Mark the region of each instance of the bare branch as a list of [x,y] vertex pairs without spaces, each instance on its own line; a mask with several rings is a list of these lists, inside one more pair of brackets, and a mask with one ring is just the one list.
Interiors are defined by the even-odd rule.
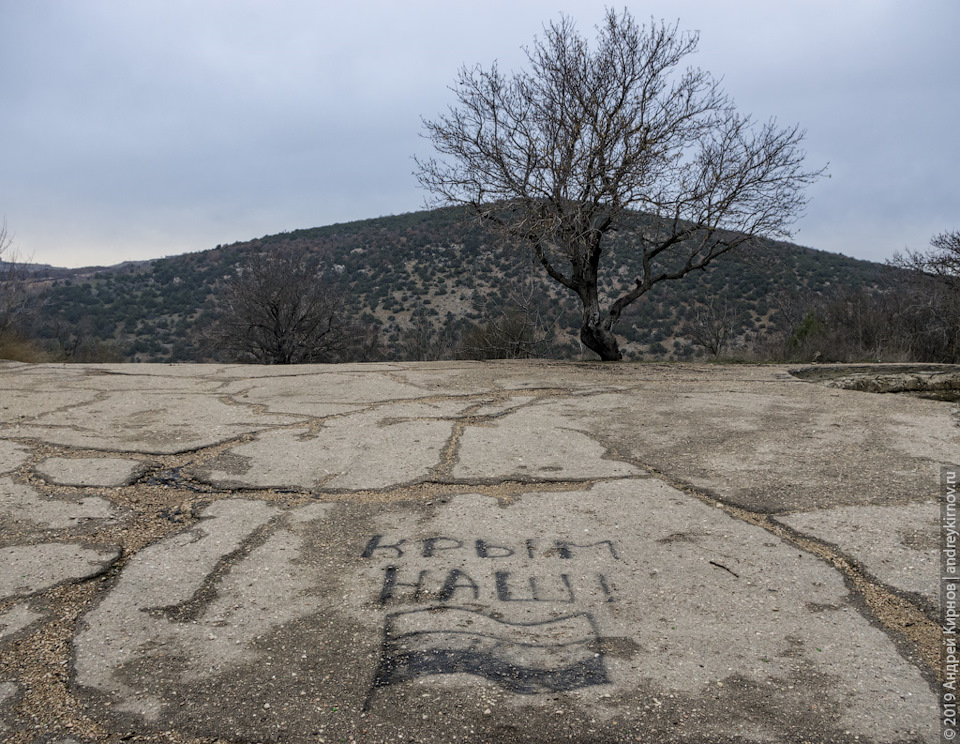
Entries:
[[0,222],[0,335],[9,330],[25,312],[29,303],[29,296],[27,290],[27,275],[26,266],[20,259],[13,247],[13,237],[8,231],[6,221]]
[[720,357],[730,346],[734,339],[739,318],[737,310],[725,293],[709,299],[706,304],[698,304],[694,306],[693,318],[682,325],[682,332],[689,337],[693,343],[704,348],[715,357]]
[[[623,309],[659,282],[681,278],[757,236],[787,237],[806,204],[804,189],[824,172],[803,169],[803,131],[797,127],[780,128],[774,120],[761,125],[737,113],[718,83],[708,72],[680,66],[697,49],[698,35],[681,33],[675,24],[638,25],[627,11],[608,10],[592,47],[566,16],[548,25],[527,51],[527,69],[506,76],[495,66],[462,68],[453,89],[457,104],[435,120],[424,120],[425,134],[438,156],[417,161],[419,182],[441,204],[465,205],[508,237],[529,245],[548,276],[577,294],[583,307],[582,341],[606,360],[621,357],[612,329]],[[657,216],[659,224],[637,236],[643,274],[615,293],[605,308],[596,286],[605,237],[639,212]]]
[[211,331],[208,341],[213,351],[238,361],[268,364],[289,364],[339,361],[349,348],[360,341],[363,333],[352,319],[344,295],[332,285],[317,261],[300,257],[289,249],[269,254],[254,254],[238,271],[237,276],[225,283],[218,299],[219,320]]
[[948,286],[960,291],[960,231],[956,230],[951,232],[944,232],[933,237],[929,248],[924,251],[918,250],[907,250],[905,255],[896,253],[889,263],[893,266],[932,276]]

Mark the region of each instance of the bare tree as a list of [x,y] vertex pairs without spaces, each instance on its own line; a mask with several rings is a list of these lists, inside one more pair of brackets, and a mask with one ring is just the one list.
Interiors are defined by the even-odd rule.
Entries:
[[689,338],[696,345],[705,349],[717,359],[734,341],[741,314],[725,294],[710,298],[706,304],[696,304],[693,309],[693,318],[682,325],[681,332]]
[[317,260],[298,255],[289,249],[276,252],[254,254],[238,270],[238,274],[224,283],[217,299],[218,320],[210,331],[208,341],[218,356],[226,356],[238,361],[268,364],[288,364],[341,361],[353,347],[363,342],[364,334],[353,320],[344,294],[327,279]]
[[[496,66],[463,68],[453,89],[458,103],[434,121],[424,120],[425,131],[440,157],[417,160],[419,182],[442,204],[468,205],[480,218],[532,249],[547,275],[577,295],[582,306],[581,341],[606,361],[622,358],[614,328],[623,310],[661,281],[679,279],[757,236],[786,237],[805,205],[804,188],[823,172],[803,170],[802,131],[797,127],[780,128],[774,120],[760,126],[737,112],[717,81],[699,69],[679,67],[697,48],[698,35],[680,33],[676,25],[638,26],[630,14],[608,10],[593,50],[567,17],[550,24],[527,52],[528,70],[504,75]],[[606,236],[616,229],[633,231],[641,269],[638,276],[621,279],[608,294],[597,290]],[[637,211],[655,216],[656,220],[636,220]]]
[[555,347],[558,337],[558,325],[561,312],[557,307],[547,311],[546,295],[542,290],[541,283],[530,276],[518,276],[511,278],[506,278],[497,295],[489,298],[483,303],[481,323],[464,331],[457,356],[468,359],[514,359],[542,357]]
[[907,249],[906,254],[895,253],[889,264],[896,267],[918,272],[935,277],[952,289],[960,292],[960,229],[950,232],[945,232],[931,238],[930,247],[924,251],[915,251]]
[[960,230],[939,233],[931,239],[930,247],[925,250],[907,250],[905,254],[896,253],[888,263],[894,267],[908,270],[910,279],[900,289],[905,315],[914,320],[913,344],[917,349],[917,356],[925,359],[949,362],[960,360]]
[[7,333],[27,308],[29,298],[26,285],[26,268],[13,249],[13,238],[7,229],[5,219],[0,225],[0,335]]
[[447,325],[438,327],[430,318],[422,301],[418,301],[410,316],[409,326],[401,335],[395,349],[401,360],[408,361],[433,361],[453,358],[458,339],[457,329]]

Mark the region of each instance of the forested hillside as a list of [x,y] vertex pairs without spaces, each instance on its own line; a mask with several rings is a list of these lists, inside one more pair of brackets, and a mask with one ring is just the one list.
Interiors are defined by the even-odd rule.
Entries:
[[[42,300],[26,325],[28,335],[64,356],[139,361],[210,361],[217,358],[216,344],[208,342],[206,331],[222,310],[215,301],[224,282],[235,276],[251,253],[292,249],[317,256],[325,276],[344,292],[361,327],[376,331],[377,342],[364,352],[366,358],[390,359],[456,357],[459,341],[514,305],[536,306],[539,322],[553,330],[541,354],[577,358],[582,353],[576,340],[579,306],[564,288],[546,280],[527,254],[479,228],[456,210],[444,209],[288,232],[190,254],[105,268],[73,270],[38,269],[30,278],[31,291]],[[705,271],[657,286],[625,311],[617,328],[626,359],[682,359],[709,352],[709,345],[695,339],[695,329],[711,319],[728,327],[727,349],[753,353],[772,339],[803,333],[802,322],[811,304],[840,293],[877,292],[890,270],[880,265],[784,243],[767,243],[748,253],[722,258]],[[613,236],[602,287],[609,287],[615,274],[629,282],[636,273],[629,229]]]

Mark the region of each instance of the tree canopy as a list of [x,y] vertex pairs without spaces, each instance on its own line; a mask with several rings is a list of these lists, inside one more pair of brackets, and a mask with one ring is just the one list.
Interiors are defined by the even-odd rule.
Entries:
[[[782,127],[774,120],[759,124],[736,111],[732,101],[708,72],[680,65],[697,49],[698,36],[664,23],[637,24],[629,12],[608,10],[592,47],[567,16],[548,25],[527,51],[527,69],[505,74],[495,65],[461,68],[453,90],[457,102],[436,119],[423,121],[437,156],[417,160],[419,182],[442,204],[468,205],[482,220],[500,227],[504,235],[530,247],[548,275],[578,296],[582,306],[581,341],[607,361],[622,358],[613,329],[624,309],[660,282],[680,278],[757,236],[788,237],[805,204],[804,188],[823,172],[804,169],[803,132],[798,126]],[[634,277],[607,272],[616,279],[611,290],[603,294],[598,287],[605,237],[613,230],[634,230],[642,270]],[[662,219],[637,221],[637,212]]]
[[270,253],[255,253],[238,269],[237,274],[223,284],[218,302],[219,317],[211,332],[209,343],[220,355],[236,361],[270,364],[324,363],[339,361],[350,346],[357,344],[361,333],[354,322],[343,293],[333,286],[316,259],[286,249]]

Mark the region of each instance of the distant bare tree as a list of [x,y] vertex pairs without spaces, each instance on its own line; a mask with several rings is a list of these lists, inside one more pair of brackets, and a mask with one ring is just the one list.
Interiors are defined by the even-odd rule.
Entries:
[[693,318],[682,325],[681,332],[696,345],[705,349],[715,357],[719,357],[731,344],[735,338],[740,314],[734,305],[724,293],[710,298],[706,304],[696,304],[693,308]]
[[960,291],[960,231],[956,230],[951,232],[945,232],[935,236],[931,240],[930,247],[924,251],[907,249],[905,254],[895,253],[889,264],[896,267],[918,272],[935,277],[952,289]]
[[44,324],[44,329],[55,342],[57,350],[57,356],[66,361],[70,361],[74,359],[90,333],[90,318],[84,318],[75,323],[69,323],[60,317],[54,317]]
[[515,359],[543,357],[557,343],[557,327],[560,311],[556,306],[548,309],[546,297],[532,276],[522,276],[505,280],[505,285],[497,296],[489,299],[484,306],[484,317],[479,324],[465,331],[461,340],[458,356],[469,359]]
[[905,313],[914,320],[914,326],[918,326],[912,335],[921,357],[931,360],[953,362],[960,361],[960,231],[956,230],[935,235],[926,250],[907,250],[905,254],[896,253],[888,263],[892,266],[910,271],[908,285],[900,288]]
[[13,238],[7,229],[5,219],[0,225],[0,335],[7,333],[18,319],[26,310],[29,298],[26,286],[26,265],[19,260],[17,253],[13,249]]
[[[781,128],[774,120],[761,125],[736,112],[731,101],[709,73],[683,65],[697,47],[698,37],[666,24],[639,26],[628,12],[608,10],[593,49],[567,17],[550,24],[527,52],[528,69],[506,75],[497,68],[463,67],[453,89],[457,104],[435,120],[423,124],[439,158],[417,160],[419,181],[441,204],[464,205],[508,237],[530,247],[547,275],[578,296],[582,309],[580,340],[605,361],[622,357],[613,329],[624,309],[662,281],[679,279],[759,236],[788,237],[806,202],[803,189],[824,171],[803,169],[802,132],[798,127]],[[616,281],[607,295],[597,288],[606,236],[617,229],[631,234],[641,269],[635,278],[608,272]],[[657,219],[637,220],[637,211]]]
[[457,331],[448,324],[440,327],[432,322],[422,302],[418,302],[411,313],[409,326],[402,333],[396,346],[396,351],[402,361],[433,361],[453,358],[458,342]]
[[218,320],[208,334],[208,343],[216,355],[243,362],[270,364],[325,363],[343,360],[353,347],[363,342],[365,335],[354,320],[345,295],[331,283],[316,259],[299,255],[289,249],[275,252],[252,254],[238,270],[237,275],[224,283],[217,298]]

